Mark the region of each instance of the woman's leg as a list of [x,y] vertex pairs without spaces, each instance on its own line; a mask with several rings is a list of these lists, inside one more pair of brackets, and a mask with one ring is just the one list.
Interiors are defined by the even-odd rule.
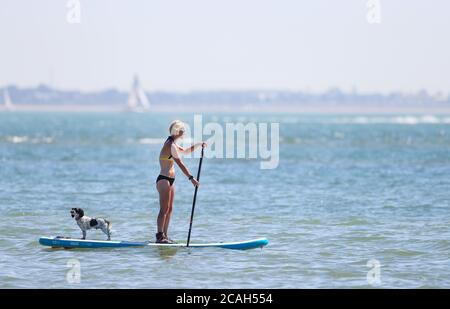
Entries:
[[160,205],[160,209],[157,220],[157,229],[158,233],[163,232],[164,232],[165,228],[165,226],[164,228],[167,213],[169,208],[170,194],[171,188],[168,180],[159,180],[156,185],[159,195]]
[[170,188],[168,209],[165,218],[164,229],[164,233],[167,237],[168,233],[168,229],[171,216],[173,208],[173,204],[175,193],[175,185],[172,185]]

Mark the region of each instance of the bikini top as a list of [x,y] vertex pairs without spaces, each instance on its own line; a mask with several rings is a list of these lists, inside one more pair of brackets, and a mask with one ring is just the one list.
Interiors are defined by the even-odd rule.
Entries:
[[172,155],[168,155],[170,156],[161,156],[160,155],[159,160],[172,161],[173,161],[173,159]]
[[[171,153],[170,155],[166,156],[161,156],[160,155],[159,160],[169,161],[173,161],[173,157]],[[165,144],[168,140],[169,141],[173,142],[174,140],[172,136],[170,136],[166,139]]]

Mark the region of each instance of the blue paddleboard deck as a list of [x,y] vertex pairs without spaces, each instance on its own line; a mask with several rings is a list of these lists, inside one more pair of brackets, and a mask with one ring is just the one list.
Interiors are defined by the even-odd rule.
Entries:
[[[172,244],[160,244],[149,242],[114,241],[88,240],[75,239],[60,237],[42,237],[38,240],[41,245],[48,246],[55,248],[113,248],[136,247],[186,247],[186,244],[182,243]],[[217,243],[210,243],[200,244],[190,243],[189,248],[198,248],[213,247],[230,249],[245,250],[264,247],[268,244],[268,240],[264,238],[250,240],[239,242]]]

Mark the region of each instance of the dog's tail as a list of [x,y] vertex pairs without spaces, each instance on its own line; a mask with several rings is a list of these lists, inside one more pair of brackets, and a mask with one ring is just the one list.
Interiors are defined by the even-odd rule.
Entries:
[[106,224],[108,225],[108,229],[111,229],[112,225],[113,224],[109,221],[105,219]]
[[108,237],[108,240],[107,238],[108,242],[111,238],[112,230],[111,232],[112,223],[109,221],[105,219],[104,220],[107,225],[107,229],[106,233]]

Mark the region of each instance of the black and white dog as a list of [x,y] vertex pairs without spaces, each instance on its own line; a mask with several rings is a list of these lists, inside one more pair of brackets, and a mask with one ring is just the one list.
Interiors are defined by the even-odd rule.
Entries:
[[111,230],[111,226],[112,226],[111,222],[105,219],[101,218],[91,218],[84,215],[83,209],[79,208],[72,208],[70,212],[73,219],[74,217],[78,225],[82,231],[83,236],[82,239],[86,239],[86,231],[93,228],[97,229],[101,229],[103,233],[107,234],[107,240],[110,240]]

